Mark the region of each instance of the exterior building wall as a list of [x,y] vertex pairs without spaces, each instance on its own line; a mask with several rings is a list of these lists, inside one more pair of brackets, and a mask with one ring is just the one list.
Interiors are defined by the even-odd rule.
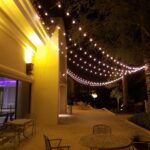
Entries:
[[[38,47],[37,50],[34,60],[34,81],[32,91],[32,108],[33,112],[36,112],[37,117],[38,115],[38,120],[39,122],[47,125],[52,124],[57,124],[58,116],[58,108],[59,80],[59,62],[58,64],[59,59],[57,43],[58,43],[58,38],[52,38],[52,39],[56,45],[52,45],[48,40],[47,44]],[[58,33],[57,29],[54,33],[54,37],[58,37]]]
[[1,51],[0,57],[0,61],[1,65],[3,65],[11,68],[23,73],[25,73],[25,63],[24,58],[23,47],[17,43],[16,42],[16,41],[6,34],[1,29],[0,31],[0,53]]
[[[65,107],[65,103],[61,103],[60,97],[59,95],[60,91],[59,68],[59,49],[58,51],[59,43],[58,36],[59,34],[57,29],[55,29],[53,36],[49,37],[45,31],[42,25],[39,20],[34,19],[37,15],[31,4],[29,0],[23,0],[9,1],[0,1],[0,74],[9,77],[16,79],[25,81],[32,82],[31,109],[31,113],[35,113],[38,122],[48,125],[53,124],[57,124],[58,120],[58,114],[60,107]],[[32,58],[31,62],[34,66],[32,75],[26,75],[26,68],[25,53],[27,49],[32,51]],[[64,94],[63,97],[67,97]],[[63,106],[59,105],[63,104]]]

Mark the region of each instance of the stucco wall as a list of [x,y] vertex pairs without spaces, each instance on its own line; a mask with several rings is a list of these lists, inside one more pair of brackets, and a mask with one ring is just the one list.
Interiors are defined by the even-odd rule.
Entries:
[[[44,124],[48,125],[53,124],[57,124],[58,116],[58,99],[59,75],[59,56],[58,49],[57,44],[58,46],[58,42],[57,38],[55,39],[51,38],[51,40],[46,43],[42,46],[39,46],[35,55],[34,62],[34,81],[32,91],[32,111],[36,113],[38,120],[37,120],[40,124]],[[56,31],[55,30],[54,37],[58,37],[58,31]],[[49,42],[52,41],[53,43]],[[52,44],[54,43],[55,45]]]
[[[32,82],[32,77],[33,77],[31,101],[31,113],[36,114],[37,122],[48,125],[53,124],[57,124],[58,119],[58,115],[59,87],[59,68],[58,33],[57,29],[50,39],[45,31],[39,20],[32,20],[37,15],[28,0],[23,1],[0,1],[0,74],[6,75],[13,78],[27,81]],[[24,59],[24,49],[27,44],[34,52],[34,56],[33,65],[34,63],[33,75],[31,76],[26,75],[26,67]]]
[[6,34],[1,30],[0,31],[0,64],[1,64],[14,69],[20,72],[25,73],[25,66],[24,55],[24,51],[22,47],[13,39]]

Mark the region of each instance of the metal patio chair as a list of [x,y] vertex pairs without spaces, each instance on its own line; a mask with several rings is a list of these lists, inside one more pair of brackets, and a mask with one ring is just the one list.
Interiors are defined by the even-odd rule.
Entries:
[[[62,139],[50,139],[46,135],[44,135],[44,140],[45,140],[45,147],[46,149],[45,150],[52,150],[52,149],[55,149],[55,150],[64,150],[64,149],[68,149],[69,150],[70,149],[70,146],[67,145],[67,146],[65,145],[65,146],[61,146],[60,144],[61,144]],[[56,143],[53,143],[53,142],[56,142]],[[53,143],[53,144],[52,143]],[[54,145],[53,145],[54,144]]]
[[150,141],[133,141],[132,145],[133,149],[134,150],[150,150]]
[[107,125],[103,124],[97,124],[93,126],[93,134],[103,134],[110,135],[111,133],[111,127]]
[[4,124],[1,126],[0,127],[0,145],[2,146],[4,144],[10,142],[8,143],[13,143],[13,149],[16,149],[17,144],[18,146],[17,140],[19,140],[19,135],[16,128],[14,128],[8,124],[6,124],[8,123]]

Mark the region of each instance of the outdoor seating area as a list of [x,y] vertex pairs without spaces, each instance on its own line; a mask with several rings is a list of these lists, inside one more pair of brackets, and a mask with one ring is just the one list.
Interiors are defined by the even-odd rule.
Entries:
[[[35,120],[33,119],[25,118],[21,118],[23,119],[12,119],[6,120],[5,118],[5,121],[1,124],[0,129],[0,149],[4,144],[11,143],[12,143],[12,144],[11,148],[16,149],[24,139],[29,139],[34,135],[36,126],[35,124]],[[6,117],[8,118],[8,114]]]
[[14,150],[17,146],[17,139],[19,139],[19,135],[17,129],[9,124],[5,123],[6,124],[1,125],[0,130],[0,147],[6,143],[10,142],[11,143],[14,145],[12,146]]
[[103,149],[113,149],[111,150],[120,149],[130,149],[132,146],[132,139],[129,137],[125,137],[127,136],[121,135],[121,136],[115,133],[112,133],[111,131],[111,127],[109,125],[105,124],[97,124],[93,126],[93,134],[89,134],[80,138],[80,141],[81,145],[88,147],[92,150]]
[[80,142],[82,145],[87,147],[91,149],[92,150],[101,149],[99,150],[104,149],[110,149],[108,150],[112,149],[113,150],[118,149],[122,150],[120,149],[130,149],[132,145],[132,141],[131,138],[128,138],[122,135],[123,136],[120,136],[116,134],[107,135],[97,134],[89,134],[89,135],[81,137]]
[[[150,141],[150,135],[149,131],[146,131],[132,124],[125,119],[127,118],[117,115],[115,115],[106,109],[95,109],[83,110],[77,107],[73,107],[73,113],[70,115],[65,114],[59,116],[59,125],[54,125],[44,126],[40,124],[37,124],[36,133],[32,137],[26,138],[21,135],[21,142],[17,146],[18,150],[35,150],[39,149],[44,150],[50,150],[46,147],[59,147],[64,146],[63,148],[71,150],[83,150],[92,149],[96,150],[99,148],[104,148],[124,150],[149,150],[147,149],[137,149],[138,146],[134,146],[133,137],[138,136],[140,137],[140,141]],[[103,128],[105,126],[110,128],[112,133],[108,134],[103,132],[99,133],[93,134],[93,127],[100,126]],[[0,146],[0,150],[6,150],[2,149]],[[4,144],[7,145],[7,143]]]
[[150,56],[150,23],[149,19],[150,9],[150,0],[127,0],[123,1],[103,0],[0,0],[0,104],[0,150],[48,150],[55,149],[60,150],[64,149],[73,150],[130,150],[146,150],[150,149]]

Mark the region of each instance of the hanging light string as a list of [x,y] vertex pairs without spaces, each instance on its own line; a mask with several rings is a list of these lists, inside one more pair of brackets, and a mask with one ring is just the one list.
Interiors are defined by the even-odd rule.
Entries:
[[[93,74],[97,76],[112,77],[113,76],[117,77],[115,76],[122,76],[123,74],[124,73],[112,72],[108,71],[104,69],[99,68],[97,69],[95,68],[97,67],[90,64],[89,63],[89,67],[84,65],[85,64],[80,65],[80,64],[73,60],[72,63],[73,64],[75,64],[73,65],[81,69],[82,70],[83,70],[90,73],[91,74]],[[70,58],[69,61],[71,61]]]
[[[78,59],[79,60],[73,59],[78,57],[78,55],[76,54],[75,53],[74,58],[70,58],[69,56],[68,61],[69,61],[76,66],[81,68],[83,70],[87,71],[91,73],[94,73],[95,75],[99,74],[97,75],[104,76],[102,75],[107,76],[113,76],[114,74],[115,78],[117,76],[122,76],[124,73],[125,75],[134,73],[138,71],[140,71],[146,68],[145,67],[145,66],[142,67],[138,69],[129,71],[123,70],[119,69],[121,70],[118,69],[117,71],[117,68],[109,67],[111,66],[104,64],[106,63],[102,63],[100,62],[102,61],[98,61],[99,66],[94,64],[93,64],[96,60],[93,59],[93,63],[86,63],[89,62],[80,56]],[[105,67],[107,69],[102,69]],[[82,62],[82,64],[78,63],[81,62]],[[101,67],[100,65],[101,64]]]
[[[114,73],[114,75],[115,77],[120,74],[120,77],[124,72],[125,76],[126,74],[130,74],[141,70],[144,68],[143,66],[138,68],[138,69],[133,70],[125,69],[120,69],[116,67],[111,67],[113,66],[107,65],[107,64],[97,60],[97,58],[95,58],[92,54],[88,54],[87,51],[83,51],[84,50],[83,49],[80,45],[79,47],[79,51],[82,51],[84,52],[84,55],[86,55],[88,59],[92,60],[93,62],[94,63],[98,63],[95,65],[90,64],[86,63],[89,62],[80,56],[79,58],[78,55],[76,52],[76,51],[71,50],[69,51],[70,55],[73,55],[71,56],[75,58],[68,57],[70,58],[67,59],[78,67],[82,68],[80,69],[85,69],[87,72],[89,69],[90,73],[98,74],[96,71],[91,71],[93,70],[84,67],[78,63],[76,62],[83,62],[81,63],[85,64],[91,68],[99,70],[101,69],[95,66],[99,66],[102,65],[100,66],[107,68],[105,69],[109,69],[113,72],[107,71],[104,69],[103,68],[103,72],[107,72],[110,74],[111,77]],[[103,76],[101,75],[107,76],[106,73],[104,74],[105,73],[101,73],[98,75],[100,75]],[[73,43],[73,44],[76,48],[77,50],[77,43]],[[77,60],[75,62],[75,59],[79,59]],[[63,43],[60,44],[63,45]],[[69,47],[65,48],[68,49],[68,48]]]
[[[99,46],[98,45],[94,40],[93,38],[89,37],[88,43],[89,42],[90,42],[93,48],[96,49],[101,52],[102,55],[106,58],[110,60],[114,63],[121,66],[121,67],[131,70],[135,70],[140,68],[143,66],[137,67],[132,67],[125,64],[119,61],[113,57],[105,51]],[[83,32],[82,34],[84,38],[87,36],[87,33]],[[80,30],[78,31],[82,32],[83,30],[81,26],[79,26],[79,27]],[[71,41],[71,37],[70,40],[68,41]]]
[[[106,68],[107,69],[109,69],[120,72],[127,71],[125,72],[130,72],[133,70],[125,69],[120,69],[116,67],[112,67],[112,66],[102,62],[102,61],[99,60],[91,54],[87,54],[89,53],[86,51],[84,51],[83,55],[86,55],[88,59],[93,60],[93,63],[97,63],[98,66],[100,66],[100,65]],[[79,58],[79,61],[83,61],[83,59],[79,57],[78,56],[76,52],[77,51],[70,50],[69,53],[71,57],[71,55],[75,58]],[[79,51],[83,51],[82,47],[79,47]]]
[[[130,67],[131,68],[123,66],[122,65],[120,66],[122,69],[114,68],[114,67],[112,67],[112,65],[107,65],[108,64],[102,63],[101,61],[98,61],[98,62],[101,62],[101,63],[98,64],[103,64],[103,66],[106,66],[108,68],[114,69],[115,71],[118,70],[118,71],[125,71],[125,72],[129,72],[129,74],[135,71],[135,70],[141,70],[141,68],[143,68],[143,66],[140,67]],[[68,41],[72,42],[72,45],[73,47],[76,48],[77,51],[77,46],[79,48],[80,51],[83,51],[83,49],[82,46],[79,45],[78,43],[73,41],[73,39],[71,37],[68,38]],[[88,52],[87,51],[84,51],[84,54],[87,55],[89,58],[93,59],[94,61],[97,61],[97,58],[95,57],[91,54],[88,55]],[[119,62],[116,60],[113,61],[116,62],[116,65],[119,65]],[[70,54],[74,53],[73,50],[70,50]],[[66,34],[65,33],[61,33],[62,35],[66,36]],[[70,49],[68,47],[66,47],[66,50]],[[102,54],[104,54],[106,52],[102,51]],[[109,57],[109,55],[107,54],[106,57]],[[60,44],[63,45],[63,43]],[[98,49],[101,50],[101,48]],[[123,67],[125,67],[124,69]],[[60,28],[59,28],[60,29]],[[75,55],[76,56],[76,55]],[[111,58],[112,59],[112,58]]]
[[[74,64],[78,67],[80,67],[80,69],[85,69],[83,70],[88,71],[88,69],[90,73],[100,76],[108,76],[110,77],[115,76],[115,77],[119,76],[119,79],[122,78],[123,72],[124,70],[124,74],[131,74],[144,69],[145,68],[144,66],[140,67],[131,67],[124,64],[118,61],[112,57],[104,51],[103,51],[101,47],[98,47],[98,44],[93,41],[93,38],[89,38],[89,42],[92,43],[93,47],[98,49],[101,53],[103,55],[122,67],[124,67],[124,69],[122,69],[114,68],[106,64],[96,60],[97,59],[92,57],[94,56],[90,55],[89,54],[89,58],[93,59],[93,61],[97,61],[100,65],[101,64],[104,66],[102,67],[110,68],[112,70],[116,70],[111,72],[110,71],[103,69],[102,73],[101,71],[100,73],[100,68],[97,68],[97,67],[90,64],[88,64],[90,68],[90,70],[87,66],[84,66],[77,63],[76,65],[75,59],[71,61],[71,58],[68,58],[68,60],[72,62],[72,64]],[[96,86],[98,85],[102,86],[102,85],[114,83],[111,81],[101,83],[97,82],[96,82],[88,81],[83,79],[83,81],[87,81],[85,82],[89,84],[89,82],[90,82],[90,85],[96,84]],[[73,42],[73,45],[74,47],[78,46],[81,48],[79,48],[81,51],[82,47],[75,42],[74,43],[73,40],[69,35],[68,41]],[[50,19],[50,23],[53,24],[55,23],[54,19]],[[86,37],[87,35],[87,33],[85,31],[83,34],[83,37]],[[79,30],[80,32],[84,30],[82,28],[80,25]],[[47,16],[49,16],[49,14],[45,11],[44,15]],[[76,22],[73,18],[72,23],[72,24],[76,24]],[[46,30],[50,30],[50,27],[48,26],[46,26]],[[43,7],[40,5],[38,5],[38,8],[40,9]],[[67,13],[66,11],[66,15],[69,16],[70,16],[69,12]],[[62,34],[65,36],[66,36],[66,33],[63,32]],[[42,21],[42,24],[45,25],[45,23],[46,22]],[[97,69],[97,71],[91,69],[93,67],[95,69]],[[68,71],[69,76],[71,72],[72,71]],[[75,75],[74,77],[77,77],[77,75],[76,75],[72,73],[72,75]],[[61,30],[60,26],[57,26],[59,30],[60,28]],[[84,50],[84,54],[87,54],[86,50],[85,52]],[[62,41],[60,44],[61,45],[63,45]],[[118,81],[118,79],[114,80],[113,81]],[[62,50],[61,53],[62,54],[64,54]],[[84,61],[84,64],[86,64],[86,61]],[[76,57],[77,54],[73,56]],[[78,61],[80,61],[81,57]],[[40,19],[40,17],[37,18]],[[65,48],[68,49],[68,47]],[[64,56],[67,57],[67,55]],[[81,78],[76,78],[79,79]],[[59,8],[61,8],[60,6]]]
[[[109,77],[115,76],[115,77],[119,75],[120,74],[121,77],[123,71],[125,70],[125,74],[132,72],[128,69],[124,70],[126,69],[123,70],[122,68],[122,70],[117,68],[111,67],[111,66],[101,62],[102,61],[98,61],[99,66],[100,64],[104,67],[109,68],[112,70],[116,70],[115,71],[115,72],[105,71],[107,70],[103,69],[103,73],[99,73],[100,77],[101,76],[106,76],[104,77],[109,76],[111,76]],[[87,68],[85,68],[82,66],[79,68],[84,69],[86,70],[84,71],[86,71],[90,70],[90,74],[91,73],[94,73],[96,76],[98,73],[99,72],[93,71]],[[94,62],[95,61],[98,59],[94,58],[93,57],[95,56],[89,55],[89,59],[90,57],[92,60],[92,57]],[[73,46],[75,46],[76,48],[77,44],[76,42],[75,42],[73,42]],[[60,42],[60,46],[62,46],[65,44],[62,42]],[[67,35],[63,32],[62,35],[65,36]],[[60,31],[62,29],[58,26],[57,26]],[[85,56],[87,53],[85,50],[84,52]],[[64,52],[62,51],[59,53],[64,54]],[[80,50],[81,52],[82,48],[80,45]],[[71,59],[72,58],[68,58],[69,62]],[[79,67],[79,65],[80,64],[77,64],[75,65]],[[108,72],[109,75],[108,75],[104,72]],[[78,60],[80,61],[83,59],[81,58]],[[73,53],[73,51],[70,51],[70,53]],[[78,54],[74,55],[74,57],[78,56],[76,55]],[[91,66],[92,69],[92,66],[90,63],[89,66]],[[73,65],[75,62],[76,61],[73,61]],[[95,68],[95,66],[93,66],[94,70]],[[120,71],[121,73],[117,73]],[[72,40],[73,39],[69,40],[72,41]],[[68,49],[68,47],[65,48]],[[85,60],[84,63],[86,62]],[[118,72],[116,72],[117,71],[118,69]],[[67,57],[66,55],[65,57]]]
[[[133,67],[126,65],[123,63],[119,61],[107,53],[105,52],[107,51],[101,50],[103,49],[99,46],[98,45],[94,40],[92,37],[87,38],[90,40],[87,40],[91,43],[92,43],[93,48],[97,48],[98,52],[99,50],[103,56],[110,60],[118,65],[120,65],[122,67],[126,68],[130,70],[134,70],[138,69],[137,70],[142,67],[144,66],[137,67]],[[77,24],[77,20],[73,19],[75,18],[71,16],[69,11],[67,10],[65,14],[66,14],[67,17],[71,17],[72,23],[72,25],[76,25]],[[83,36],[84,37],[86,38],[88,36],[86,31],[83,31],[83,29],[81,25],[79,25],[78,30],[80,31]],[[56,5],[58,8],[62,8],[61,2],[59,0],[56,4]],[[48,12],[47,11],[43,11],[45,12],[44,14],[45,16],[49,16]],[[42,9],[43,8],[40,4],[36,7],[38,7],[38,9]],[[54,22],[54,19],[50,19],[50,21],[53,25]],[[72,38],[69,38],[68,41],[72,41]],[[49,27],[46,27],[47,30],[49,30]],[[43,25],[45,24],[43,21]],[[63,34],[66,35],[66,33]],[[75,42],[74,44],[76,44]]]
[[[119,75],[119,73],[121,77],[124,72],[125,76],[127,74],[131,74],[131,73],[136,71],[137,70],[139,71],[144,68],[139,67],[138,69],[134,70],[128,69],[124,69],[126,68],[122,69],[116,68],[109,65],[107,65],[107,64],[97,60],[97,58],[93,58],[95,57],[91,54],[88,54],[87,51],[84,51],[84,56],[85,54],[88,58],[89,59],[93,60],[93,63],[96,63],[96,61],[99,67],[100,65],[106,68],[107,69],[111,69],[112,71],[113,72],[107,71],[105,69],[103,69],[103,72],[106,72],[106,73],[99,73],[94,70],[88,69],[89,68],[82,66],[84,65],[81,65],[78,63],[75,62],[83,62],[83,63],[89,65],[89,67],[93,68],[94,69],[100,70],[100,68],[97,69],[97,67],[92,65],[87,63],[88,61],[85,60],[84,62],[83,61],[84,59],[82,57],[78,57],[77,53],[75,53],[76,51],[75,52],[72,50],[70,50],[69,53],[72,54],[74,58],[78,58],[78,60],[76,61],[72,58],[69,57],[68,60],[74,64],[78,67],[80,67],[80,69],[87,71],[91,72],[89,73],[94,73],[95,75],[100,74],[98,75],[103,76],[104,74],[105,78],[107,76],[115,76],[115,77]],[[73,42],[73,46],[76,47],[77,50],[77,45],[78,47],[77,43]],[[79,44],[79,50],[82,51],[83,51],[83,49]],[[62,46],[63,44],[61,41],[60,45]],[[107,72],[110,74],[108,75],[106,75]],[[62,51],[61,54],[64,54]],[[65,48],[68,49],[68,47]],[[64,32],[63,34],[65,35]],[[71,40],[72,42],[72,39]]]
[[67,72],[68,75],[76,81],[82,84],[92,86],[106,86],[106,85],[114,83],[122,79],[122,77],[118,78],[117,79],[106,82],[97,82],[89,81],[80,77],[68,69]]
[[[97,61],[96,59],[92,59],[91,57],[91,61],[94,63],[88,63],[88,60],[85,60],[83,57],[79,56],[78,58],[78,55],[73,53],[75,55],[71,56],[74,58],[69,57],[68,60],[69,61],[73,64],[81,69],[82,69],[91,73],[94,73],[95,75],[99,74],[101,76],[112,76],[114,75],[115,77],[119,75],[121,76],[122,75],[124,71],[123,70],[119,70],[116,68],[110,67],[109,65],[105,65],[107,64],[100,62],[102,61]],[[125,71],[127,73],[131,71]],[[92,55],[89,55],[89,57],[91,56],[92,58]],[[69,52],[72,53],[72,51]],[[97,64],[94,64],[95,63]],[[104,68],[106,69],[103,69]]]
[[120,77],[114,80],[109,81],[105,82],[95,82],[84,79],[80,77],[74,73],[70,70],[68,68],[67,73],[68,75],[76,81],[82,84],[92,86],[105,86],[119,81],[122,80],[123,76]]

